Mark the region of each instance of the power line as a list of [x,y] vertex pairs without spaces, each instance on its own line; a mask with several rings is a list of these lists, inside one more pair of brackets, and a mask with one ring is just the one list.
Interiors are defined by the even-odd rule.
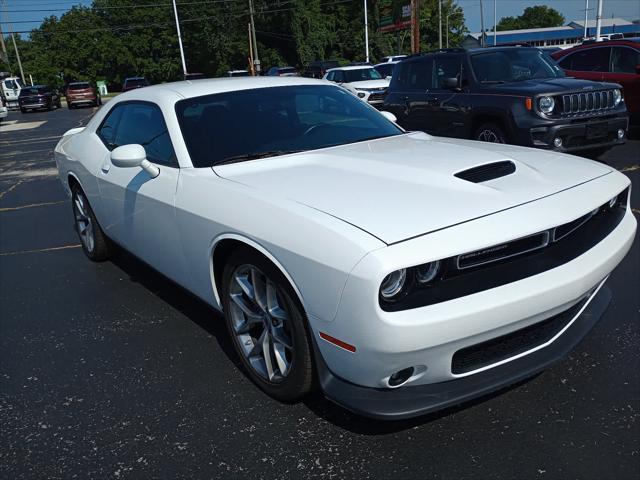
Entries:
[[[174,22],[160,22],[149,24],[139,24],[125,25],[106,27],[99,27],[83,29],[65,30],[59,30],[47,32],[36,29],[31,30],[13,31],[15,33],[25,34],[23,33],[50,35],[68,33],[99,32],[97,31],[123,31],[134,30],[140,28],[147,28],[165,26],[174,24]],[[277,13],[295,10],[295,7],[272,9],[255,10],[255,15]],[[190,23],[220,18],[216,16],[206,16],[202,17],[189,19],[181,19],[179,24],[186,23]],[[320,4],[321,7],[338,5],[352,2],[355,0],[333,0],[335,1]],[[246,13],[231,15],[236,18],[246,16]],[[184,5],[184,3],[177,5]],[[224,0],[228,2],[229,0]]]

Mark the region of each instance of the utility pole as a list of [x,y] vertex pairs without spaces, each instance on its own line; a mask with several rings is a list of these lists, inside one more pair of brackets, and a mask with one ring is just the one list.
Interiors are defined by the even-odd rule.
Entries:
[[483,5],[482,0],[480,0],[480,12],[481,32],[481,46],[484,47],[485,45],[485,35],[484,24],[483,9]]
[[367,2],[368,1],[364,0],[364,22],[365,36],[366,62],[369,63],[369,48],[368,27],[368,21]]
[[420,52],[420,31],[419,27],[420,21],[420,11],[419,13],[420,4],[419,0],[411,0],[411,42],[412,54],[416,54]]
[[454,13],[455,12],[450,12],[450,13],[446,15],[446,48],[449,48],[449,19]]
[[186,79],[187,74],[187,70],[184,52],[183,47],[180,27],[178,14],[177,7],[175,0],[173,0],[173,6],[176,24],[178,38],[181,57],[183,72],[184,79]]
[[586,40],[588,37],[588,13],[589,9],[588,4],[589,6],[589,0],[585,0],[585,12],[584,31],[584,39]]
[[497,0],[494,0],[494,22],[493,41],[494,48],[497,44],[497,36],[496,38],[497,32]]
[[596,42],[600,41],[601,37],[601,26],[603,7],[603,0],[598,0],[597,14],[596,21]]
[[254,19],[254,13],[253,0],[249,0],[250,16],[250,22],[252,33],[254,57],[253,61],[255,69],[257,75],[259,75],[261,71],[261,67],[258,52]]
[[439,49],[442,49],[443,44],[442,43],[442,0],[438,0],[438,10],[439,30]]
[[[4,15],[9,25],[9,30],[16,55],[21,77],[23,83],[26,83],[24,74],[19,53],[15,38],[13,31],[13,26],[10,22],[8,14],[6,10],[6,3],[2,0],[2,3]],[[3,41],[3,50],[6,48]],[[6,54],[6,49],[5,52]],[[7,58],[8,60],[8,55]]]
[[4,34],[2,30],[2,25],[0,22],[0,59],[8,64],[8,56],[5,43],[4,40]]

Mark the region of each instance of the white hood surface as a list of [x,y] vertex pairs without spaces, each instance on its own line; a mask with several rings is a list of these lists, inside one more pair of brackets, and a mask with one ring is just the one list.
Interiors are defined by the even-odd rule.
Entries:
[[387,88],[391,82],[387,79],[379,79],[377,80],[373,80],[359,81],[347,83],[342,85],[351,87],[355,89],[364,89],[383,88]]
[[[215,172],[222,177],[298,202],[343,220],[390,244],[500,211],[550,195],[609,173],[611,167],[567,155],[520,147],[433,137],[419,132],[314,151],[214,167]],[[455,177],[455,173],[477,166],[510,159],[516,166],[515,173],[481,183],[475,183]]]

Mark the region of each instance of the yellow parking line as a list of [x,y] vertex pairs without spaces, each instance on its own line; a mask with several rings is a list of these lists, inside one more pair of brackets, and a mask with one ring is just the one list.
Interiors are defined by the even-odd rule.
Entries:
[[0,256],[10,256],[23,254],[38,253],[56,251],[70,249],[80,248],[82,246],[79,244],[75,244],[71,245],[68,245],[41,249],[27,250],[10,252],[6,252],[0,253]]
[[636,164],[631,166],[625,167],[620,170],[620,172],[627,172],[634,171],[640,169],[640,165]]
[[24,182],[24,180],[21,180],[19,181],[7,189],[7,190],[0,192],[0,199],[4,197],[7,193],[9,193],[19,186],[20,184]]
[[10,207],[0,208],[0,212],[3,212],[19,210],[29,208],[31,208],[43,206],[58,205],[59,204],[66,203],[66,201],[56,201],[54,202],[45,202],[41,203],[31,204],[15,207]]

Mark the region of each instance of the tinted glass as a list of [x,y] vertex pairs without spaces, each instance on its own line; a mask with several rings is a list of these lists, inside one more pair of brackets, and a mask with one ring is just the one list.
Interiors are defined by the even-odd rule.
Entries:
[[344,83],[345,81],[345,75],[343,71],[335,71],[333,77],[333,81],[340,83]]
[[139,86],[147,86],[148,82],[144,79],[129,79],[125,81],[125,85],[128,87]]
[[109,113],[97,131],[98,136],[100,137],[107,148],[111,150],[118,146],[115,142],[117,128],[119,124],[122,114],[126,107],[126,104],[122,104],[114,107]]
[[443,78],[453,78],[460,79],[461,71],[461,57],[450,56],[448,57],[437,57],[435,61],[435,67],[433,79],[433,88],[438,89],[443,89],[442,82]]
[[636,73],[636,66],[640,64],[640,52],[627,47],[613,47],[611,58],[611,71],[618,73]]
[[297,71],[295,68],[291,67],[286,67],[288,68],[281,68],[277,71],[281,74],[286,74],[297,73]]
[[73,83],[68,85],[68,90],[78,90],[87,89],[91,88],[91,85],[87,82],[79,82],[77,83]]
[[344,70],[345,80],[346,83],[362,81],[375,80],[382,78],[380,74],[373,68],[363,68],[365,69],[348,70]]
[[433,57],[418,61],[406,63],[401,63],[397,75],[397,82],[400,86],[400,90],[408,91],[425,92],[432,86],[433,64]]
[[471,56],[471,62],[476,78],[482,83],[494,83],[513,82],[539,79],[564,77],[564,73],[548,55],[538,49],[524,48],[511,49],[477,54]]
[[42,86],[38,87],[24,87],[20,92],[20,96],[43,94],[49,92],[49,88],[45,86]]
[[183,136],[195,167],[205,167],[232,161],[241,161],[260,155],[269,156],[295,151],[304,151],[401,134],[401,130],[357,97],[341,88],[325,85],[304,85],[235,91],[182,100],[176,104],[176,112]]
[[381,76],[381,77],[385,78],[392,75],[393,68],[396,64],[388,63],[387,64],[381,65],[376,66],[375,68]]
[[607,72],[609,68],[610,48],[606,47],[599,47],[597,48],[591,48],[579,51],[572,54],[561,62],[560,65],[564,68],[569,70],[580,71]]

